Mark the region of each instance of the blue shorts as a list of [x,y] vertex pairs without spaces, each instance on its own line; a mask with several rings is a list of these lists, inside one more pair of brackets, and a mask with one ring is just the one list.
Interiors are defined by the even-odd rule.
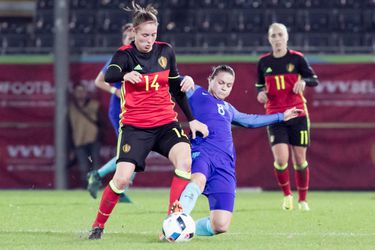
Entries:
[[200,173],[205,175],[207,181],[203,193],[209,200],[211,210],[221,209],[231,211],[233,210],[233,208],[236,186],[236,181],[234,165],[234,160],[228,155],[213,149],[201,148],[197,150],[195,149],[192,154],[193,159],[192,168],[192,173]]
[[225,210],[231,212],[233,212],[234,207],[234,203],[235,195],[230,193],[213,193],[209,195],[206,195],[208,199],[209,203],[210,211],[215,210]]
[[112,94],[110,99],[109,106],[108,116],[110,120],[112,125],[115,130],[116,135],[118,136],[119,132],[120,113],[121,111],[121,103],[120,98],[119,98],[114,94]]

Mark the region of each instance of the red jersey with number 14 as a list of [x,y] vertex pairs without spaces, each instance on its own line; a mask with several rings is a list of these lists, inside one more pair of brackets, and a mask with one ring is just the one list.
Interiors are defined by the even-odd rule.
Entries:
[[127,73],[127,72],[136,71],[142,74],[142,81],[135,84],[126,81],[122,86],[122,92],[123,96],[121,99],[122,111],[120,117],[121,123],[143,128],[148,128],[155,127],[167,124],[173,121],[177,121],[177,114],[174,110],[175,103],[172,100],[169,90],[169,78],[175,78],[179,77],[174,52],[169,44],[160,42],[155,42],[152,49],[149,53],[142,53],[137,50],[134,43],[121,47],[116,53],[114,57],[121,58],[121,64],[116,60],[116,64],[121,67],[122,72]]
[[302,53],[292,50],[288,50],[286,55],[279,58],[273,57],[272,53],[268,53],[262,56],[259,61],[257,70],[258,74],[258,79],[256,85],[257,88],[264,88],[266,91],[268,100],[266,104],[266,113],[271,114],[283,112],[287,109],[294,107],[305,110],[306,112],[300,115],[303,116],[307,114],[306,105],[305,106],[306,101],[302,94],[297,94],[293,92],[293,88],[296,82],[301,78],[307,78],[316,77],[314,72],[305,59]]

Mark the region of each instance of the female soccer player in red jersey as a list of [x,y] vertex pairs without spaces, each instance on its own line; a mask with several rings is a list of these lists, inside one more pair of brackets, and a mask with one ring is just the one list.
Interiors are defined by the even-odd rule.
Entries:
[[177,68],[173,49],[169,44],[156,41],[158,23],[156,15],[157,11],[150,5],[144,8],[132,2],[132,8],[124,9],[133,12],[133,21],[135,40],[129,45],[122,46],[114,55],[105,75],[105,81],[111,83],[119,81],[124,81],[121,88],[122,92],[121,98],[122,110],[120,119],[121,127],[117,147],[117,168],[112,180],[104,190],[98,212],[89,235],[89,239],[100,239],[106,222],[111,212],[128,183],[134,171],[140,172],[145,170],[145,158],[152,149],[168,158],[175,167],[175,171],[170,190],[170,205],[179,198],[190,178],[191,161],[191,150],[189,141],[177,120],[177,114],[173,109],[175,104],[171,98],[171,94],[188,119],[193,139],[198,131],[205,137],[209,134],[206,125],[196,120],[192,114],[186,95],[182,91],[185,86],[180,87],[181,81]]
[[293,199],[290,185],[288,168],[289,152],[289,147],[291,150],[291,154],[295,172],[296,185],[298,190],[299,198],[299,208],[307,212],[309,208],[306,198],[307,191],[309,186],[309,171],[308,164],[306,160],[306,151],[309,144],[310,132],[310,124],[305,99],[302,94],[306,86],[314,86],[318,85],[318,79],[314,72],[305,59],[302,53],[288,49],[287,45],[288,37],[287,29],[284,24],[274,23],[269,27],[268,38],[272,48],[272,52],[266,54],[261,57],[258,63],[258,77],[256,85],[258,92],[257,99],[260,103],[265,104],[266,114],[272,114],[283,111],[294,106],[305,111],[298,117],[282,123],[268,126],[268,132],[274,158],[275,175],[284,194],[284,198],[282,208],[286,210],[293,210]]

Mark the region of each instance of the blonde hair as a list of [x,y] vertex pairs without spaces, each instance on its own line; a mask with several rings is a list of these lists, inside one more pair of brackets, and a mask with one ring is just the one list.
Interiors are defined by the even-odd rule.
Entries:
[[270,35],[271,30],[277,27],[278,28],[282,29],[288,36],[288,33],[287,28],[284,24],[275,22],[276,23],[272,23],[269,27],[268,31],[268,35]]
[[158,24],[157,16],[158,12],[151,4],[149,4],[144,8],[142,7],[133,0],[131,4],[132,4],[132,6],[123,8],[124,10],[129,12],[133,12],[133,19],[132,23],[134,28],[136,29],[139,25],[146,22],[150,22],[155,23],[157,26]]

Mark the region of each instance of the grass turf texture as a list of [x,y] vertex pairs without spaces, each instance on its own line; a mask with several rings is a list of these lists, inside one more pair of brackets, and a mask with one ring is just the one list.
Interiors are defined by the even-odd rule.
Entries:
[[[212,237],[195,237],[191,242],[179,244],[175,243],[159,242],[158,237],[166,211],[168,196],[167,190],[133,190],[129,192],[134,204],[118,204],[109,220],[102,240],[96,241],[87,241],[87,233],[94,218],[98,207],[99,200],[93,200],[86,191],[0,191],[0,215],[1,219],[0,236],[0,249],[121,249],[279,249],[374,249],[375,243],[375,221],[374,217],[375,205],[375,192],[310,192],[309,196],[310,212],[302,212],[297,209],[290,211],[281,211],[281,192],[266,192],[256,193],[243,190],[238,191],[231,228],[228,233]],[[195,220],[208,215],[208,205],[205,197],[201,197],[192,215]]]

